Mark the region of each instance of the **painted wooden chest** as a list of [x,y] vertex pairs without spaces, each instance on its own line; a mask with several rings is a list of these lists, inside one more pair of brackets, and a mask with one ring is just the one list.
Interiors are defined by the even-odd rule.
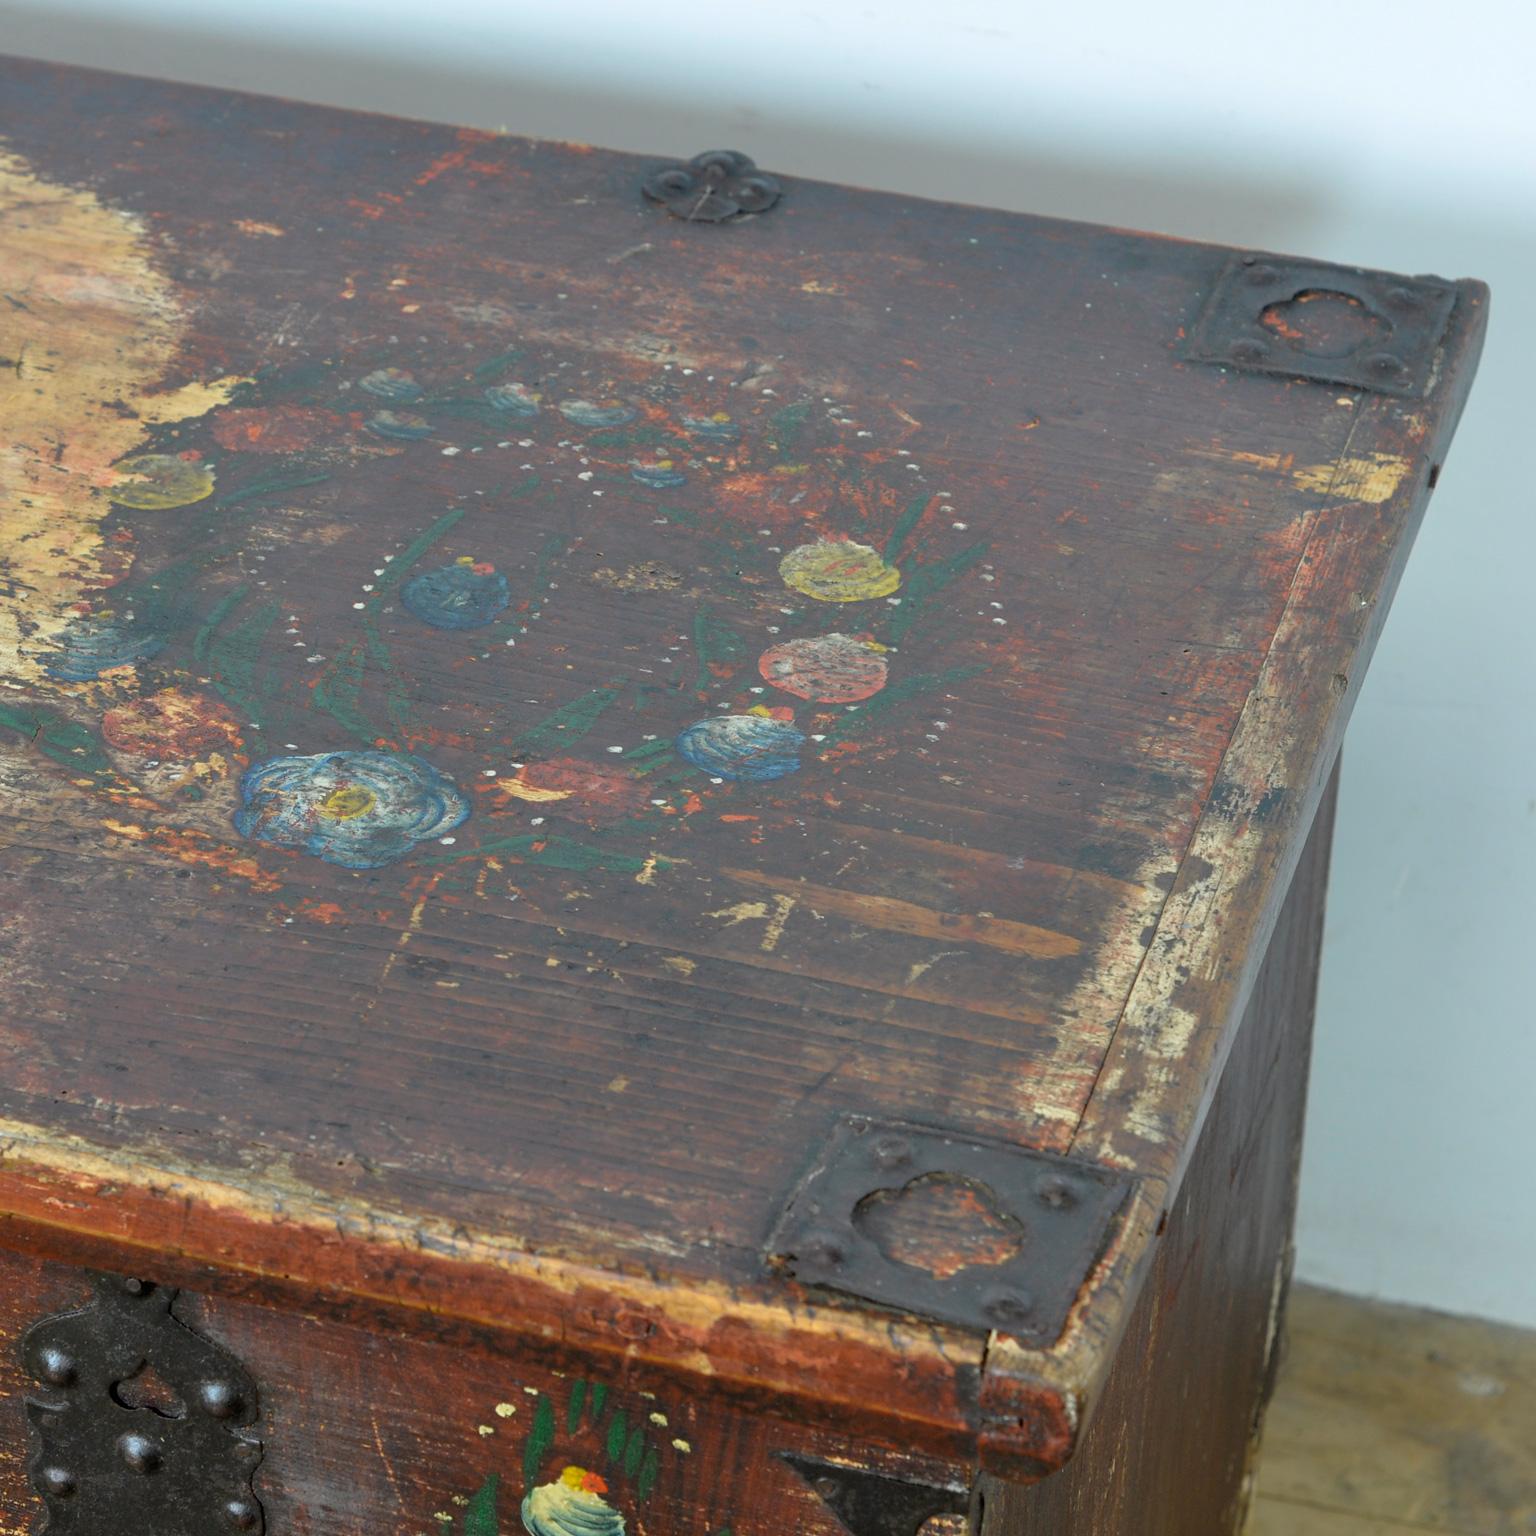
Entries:
[[1485,318],[1481,285],[1377,273],[777,178],[724,151],[678,164],[14,62],[0,66],[0,896],[0,1532],[79,1536],[358,1536],[1209,1535],[1235,1531],[1281,1323],[1335,760],[1347,714],[1470,382]]

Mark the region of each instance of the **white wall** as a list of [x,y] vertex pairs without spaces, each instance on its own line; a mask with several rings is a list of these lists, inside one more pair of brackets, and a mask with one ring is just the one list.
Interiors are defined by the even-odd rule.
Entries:
[[623,147],[685,154],[722,144],[746,150],[771,169],[1408,270],[1480,276],[1494,285],[1493,324],[1481,377],[1353,725],[1338,834],[1300,1232],[1302,1273],[1328,1284],[1536,1325],[1536,654],[1531,616],[1536,530],[1528,446],[1536,433],[1536,34],[1516,0],[1290,0],[1280,8],[1222,0],[1106,0],[1074,7],[999,0],[592,1],[535,0],[261,0],[236,6],[216,0],[0,0],[0,50]]

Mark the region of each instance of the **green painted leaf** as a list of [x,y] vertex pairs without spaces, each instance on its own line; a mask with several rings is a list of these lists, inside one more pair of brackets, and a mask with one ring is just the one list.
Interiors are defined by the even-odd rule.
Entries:
[[490,1474],[479,1489],[469,1500],[464,1513],[462,1530],[464,1536],[500,1536],[500,1528],[497,1510],[497,1498],[500,1480],[498,1474]]
[[93,734],[83,726],[51,711],[38,706],[0,704],[0,726],[20,734],[43,755],[75,776],[91,778],[97,787],[124,786],[110,759]]
[[950,582],[984,557],[990,548],[987,544],[978,543],[943,561],[918,567],[907,575],[902,588],[900,605],[889,610],[888,635],[893,644],[898,643],[920,618],[924,617],[931,602]]
[[891,710],[914,696],[937,689],[951,686],[987,670],[984,664],[970,664],[949,669],[940,673],[916,675],[889,686],[871,699],[853,708],[847,709],[829,728],[821,745],[823,749],[877,726]]
[[366,665],[364,646],[355,644],[328,665],[318,680],[310,696],[315,707],[329,714],[347,730],[370,746],[383,734],[363,715],[358,707]]
[[617,1462],[624,1455],[628,1441],[626,1417],[622,1410],[615,1410],[610,1423],[606,1446],[606,1454],[610,1461]]
[[265,603],[243,622],[230,630],[214,633],[205,647],[205,658],[209,667],[213,687],[247,719],[256,721],[264,727],[268,722],[265,701],[259,694],[254,681],[255,672],[268,633],[280,614],[280,606],[275,600]]
[[385,575],[378,579],[377,588],[370,602],[370,609],[376,611],[404,580],[408,570],[431,546],[463,518],[466,508],[457,508],[446,513],[420,535],[394,560],[388,563]]
[[654,1488],[659,1475],[660,1465],[656,1450],[652,1448],[647,1450],[641,1464],[636,1482],[636,1496],[642,1500],[648,1498]]
[[793,450],[802,434],[809,416],[812,404],[809,398],[779,409],[770,416],[767,423],[770,435],[780,451],[781,457],[787,455]]
[[640,1469],[646,1449],[646,1435],[643,1426],[637,1425],[630,1434],[624,1450],[623,1469],[626,1476],[632,1479],[636,1477]]
[[583,738],[593,729],[601,715],[618,699],[623,690],[612,687],[595,689],[559,709],[516,736],[513,742],[514,751],[549,751],[572,745]]
[[498,378],[524,355],[524,349],[519,347],[507,350],[488,359],[476,366],[474,370],[474,377],[477,382],[484,384]]
[[213,506],[220,509],[235,505],[248,500],[281,493],[293,489],[323,482],[331,478],[327,473],[315,471],[278,471],[259,476],[214,498]]
[[670,521],[690,527],[701,527],[703,519],[701,515],[695,511],[668,504],[663,504],[658,507],[658,511]]
[[714,682],[714,665],[733,666],[747,653],[747,644],[737,632],[702,608],[695,615],[693,634],[697,660],[696,689],[705,690]]
[[234,588],[219,601],[209,613],[194,637],[193,646],[193,657],[200,661],[205,660],[210,639],[228,616],[244,598],[249,588],[243,583]]
[[581,1423],[586,1391],[586,1382],[578,1378],[572,1385],[571,1394],[567,1410],[567,1432],[575,1435]]
[[898,520],[885,546],[884,555],[887,563],[894,563],[898,558],[903,545],[922,518],[932,499],[925,494],[911,501]]
[[592,1408],[592,1419],[595,1424],[601,1417],[608,1397],[609,1389],[606,1383],[594,1382],[591,1386],[590,1392]]
[[523,1466],[525,1484],[530,1487],[537,1484],[544,1459],[553,1443],[555,1435],[555,1417],[552,1403],[546,1395],[541,1394],[538,1399],[532,1426],[524,1447]]

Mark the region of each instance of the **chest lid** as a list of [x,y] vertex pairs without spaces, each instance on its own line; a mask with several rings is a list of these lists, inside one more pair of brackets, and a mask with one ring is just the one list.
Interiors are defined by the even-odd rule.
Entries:
[[1097,1376],[1188,1152],[1470,374],[1483,323],[1480,285],[1384,275],[764,175],[732,155],[681,164],[14,62],[0,68],[5,477],[0,714],[6,913],[0,1189],[12,1242],[298,1289],[631,1355],[823,1421],[1001,1467],[1049,1464]]

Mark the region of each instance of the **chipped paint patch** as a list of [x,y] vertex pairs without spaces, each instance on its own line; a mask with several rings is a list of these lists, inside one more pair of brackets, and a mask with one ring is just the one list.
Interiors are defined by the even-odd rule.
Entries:
[[1303,488],[1321,495],[1330,494],[1338,500],[1365,502],[1372,505],[1384,503],[1394,495],[1411,467],[1407,457],[1386,453],[1373,453],[1360,456],[1346,456],[1335,462],[1302,467],[1294,471],[1293,478]]
[[[140,443],[144,423],[183,419],[225,399],[238,380],[155,393],[179,343],[185,322],[171,282],[156,270],[144,225],[135,215],[104,205],[92,192],[49,183],[15,155],[0,153],[0,262],[10,299],[4,348],[8,363],[0,372],[0,413],[7,425],[0,451],[0,478],[6,485],[6,596],[0,599],[0,673],[13,683],[42,684],[47,681],[40,659],[64,631],[75,605],[106,581],[102,521],[111,508],[106,489],[115,480],[113,465]],[[136,414],[108,408],[107,402],[127,402]]]

